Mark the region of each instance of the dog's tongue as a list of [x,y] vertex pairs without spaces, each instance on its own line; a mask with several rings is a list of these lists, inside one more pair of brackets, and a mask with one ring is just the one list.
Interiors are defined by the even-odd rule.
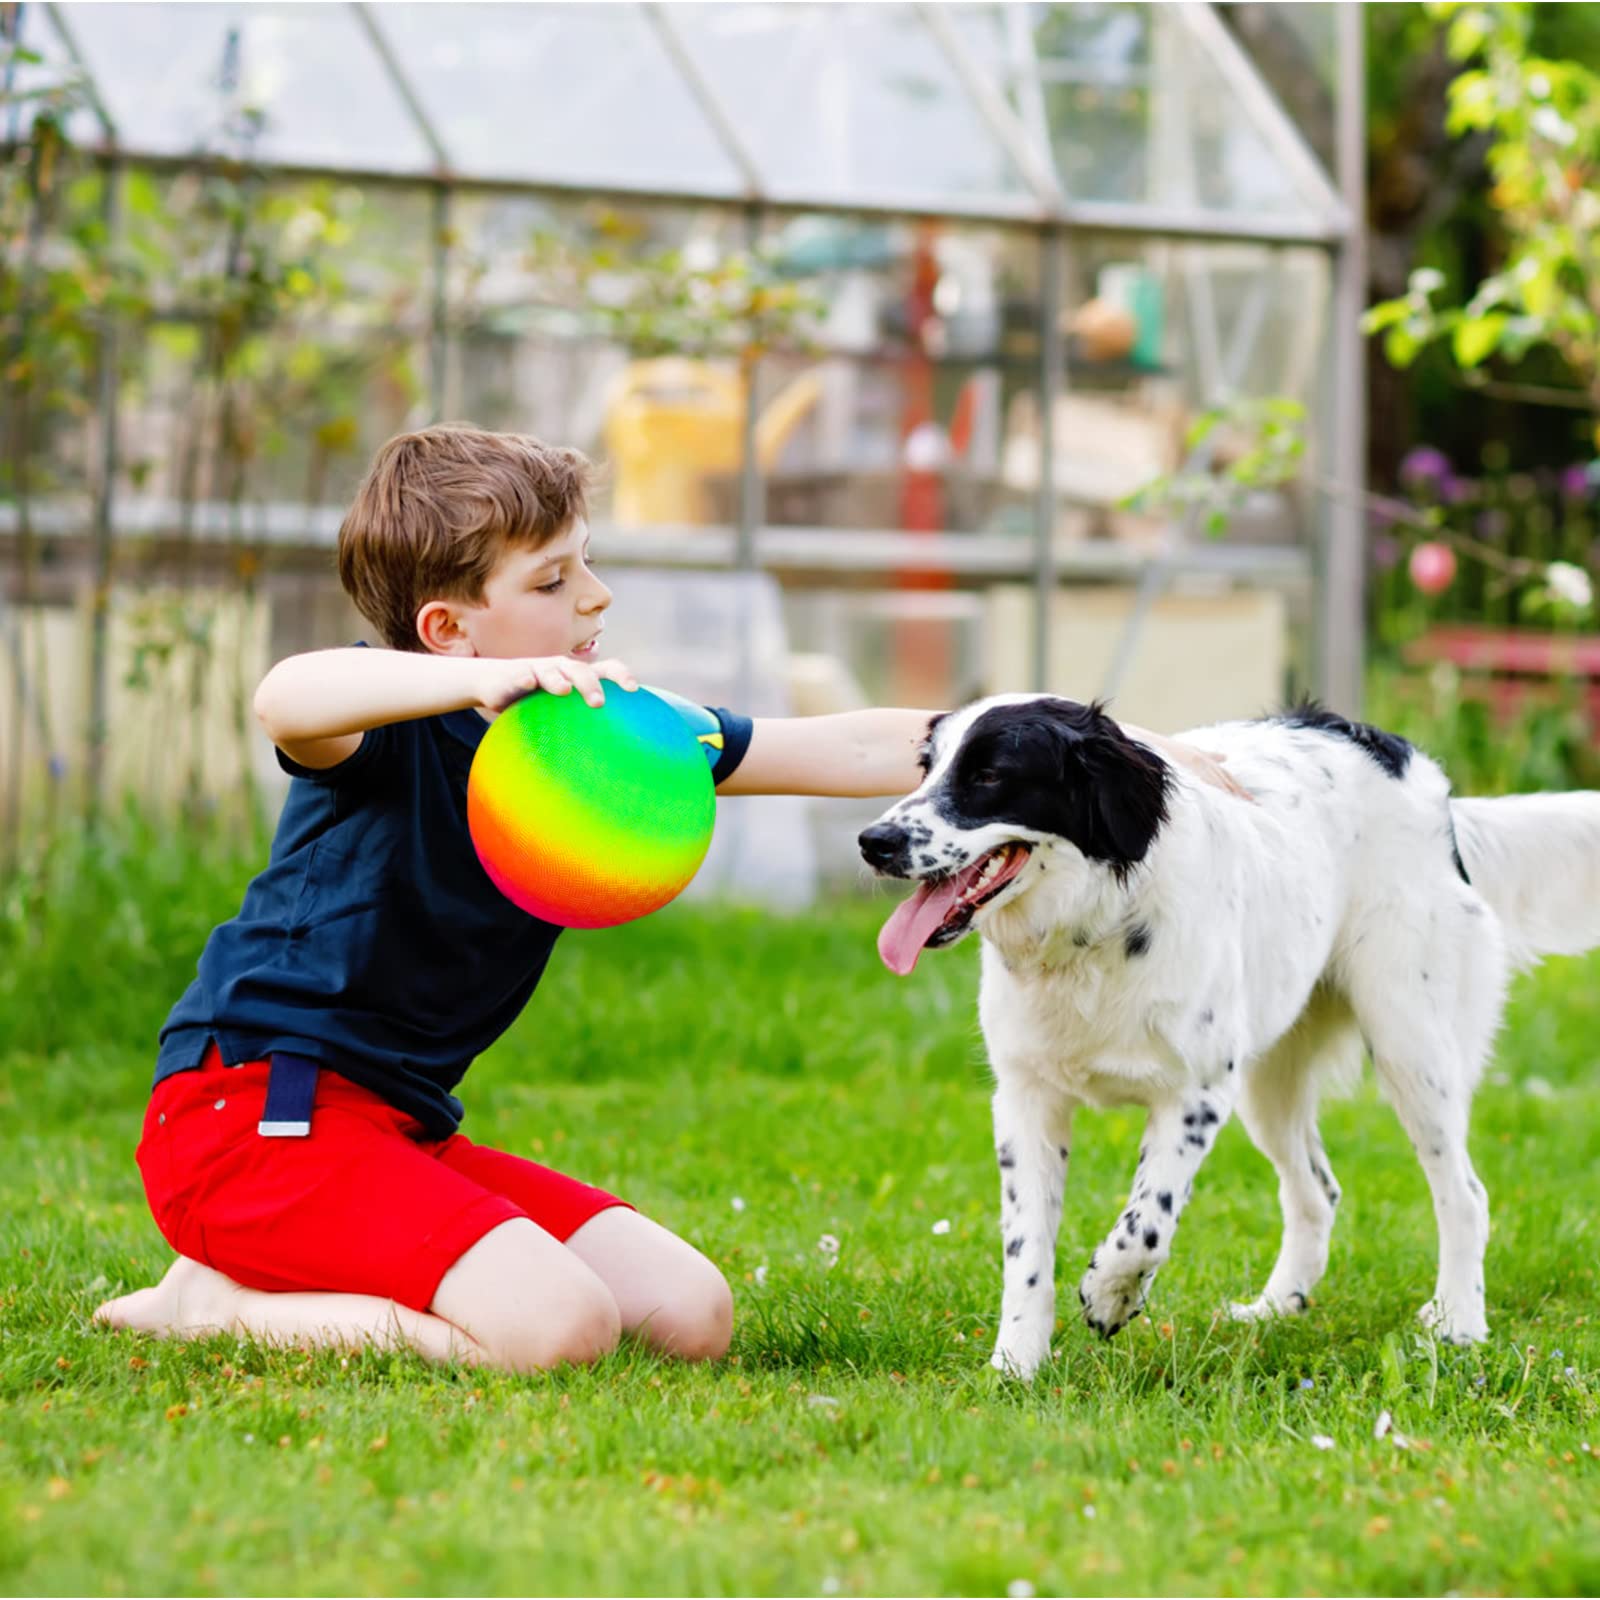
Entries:
[[881,929],[877,942],[879,954],[886,966],[899,975],[908,975],[914,968],[922,949],[942,923],[959,897],[966,873],[934,882],[922,882],[912,896],[897,907]]

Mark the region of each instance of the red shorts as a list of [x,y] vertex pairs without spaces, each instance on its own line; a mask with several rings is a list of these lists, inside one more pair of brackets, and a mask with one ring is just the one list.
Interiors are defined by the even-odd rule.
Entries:
[[270,1067],[264,1060],[224,1068],[214,1044],[200,1069],[179,1072],[158,1083],[149,1106],[137,1157],[156,1224],[173,1249],[251,1288],[272,1291],[306,1290],[371,1294],[426,1311],[445,1272],[488,1231],[509,1219],[526,1217],[562,1241],[597,1213],[625,1201],[533,1162],[474,1144],[458,1133],[439,1141],[376,1094],[326,1069],[318,1077],[311,1131],[306,1137],[264,1137],[258,1133]]

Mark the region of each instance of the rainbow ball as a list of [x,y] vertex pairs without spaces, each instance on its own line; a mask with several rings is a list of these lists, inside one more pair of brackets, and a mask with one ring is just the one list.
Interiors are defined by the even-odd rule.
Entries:
[[591,708],[576,691],[561,696],[538,691],[517,702],[493,721],[476,751],[468,782],[468,826],[480,863],[503,894],[534,917],[568,928],[605,928],[640,917],[670,902],[691,881],[710,845],[715,805],[709,750],[679,711],[649,690],[626,691],[604,681],[605,705]]

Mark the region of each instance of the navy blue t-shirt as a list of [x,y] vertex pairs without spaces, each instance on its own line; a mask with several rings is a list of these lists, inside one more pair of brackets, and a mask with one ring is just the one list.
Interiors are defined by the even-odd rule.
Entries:
[[[489,725],[475,710],[461,710],[369,730],[352,756],[328,770],[305,769],[278,751],[280,765],[294,776],[265,868],[248,886],[238,915],[214,929],[198,962],[198,976],[172,1010],[161,1032],[155,1081],[200,1065],[213,1039],[227,1064],[288,1052],[305,1056],[374,1091],[441,1138],[456,1130],[464,1110],[451,1092],[470,1065],[518,1017],[540,978],[561,928],[530,916],[501,895],[479,862],[467,828],[467,780],[472,758]],[[719,784],[739,766],[752,736],[749,718],[664,697],[695,721]]]

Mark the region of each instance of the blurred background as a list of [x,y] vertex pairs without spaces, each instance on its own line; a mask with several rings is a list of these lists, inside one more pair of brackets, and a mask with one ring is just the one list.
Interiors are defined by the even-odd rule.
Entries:
[[[1597,8],[1552,6],[987,4],[8,4],[0,5],[0,879],[30,870],[57,842],[133,826],[239,846],[270,826],[286,784],[248,710],[255,682],[282,655],[370,636],[339,590],[332,554],[343,507],[377,445],[403,428],[454,419],[579,446],[601,466],[593,546],[617,597],[607,641],[650,682],[766,716],[889,703],[947,706],[983,693],[1047,686],[1163,731],[1267,711],[1308,691],[1422,739],[1465,789],[1598,783],[1592,726],[1600,700],[1600,639],[1591,635],[1600,355]],[[852,836],[877,805],[776,799],[728,804],[699,889],[795,906],[859,877]]]

